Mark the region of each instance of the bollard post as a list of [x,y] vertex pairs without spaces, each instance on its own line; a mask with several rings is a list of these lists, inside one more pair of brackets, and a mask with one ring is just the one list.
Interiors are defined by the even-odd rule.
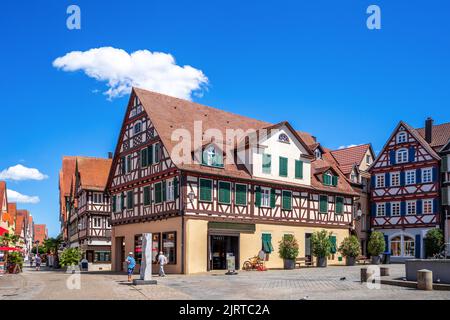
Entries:
[[368,271],[368,269],[367,267],[363,267],[362,269],[361,267],[361,277],[360,282],[363,283],[368,281],[366,280],[374,274],[374,272],[372,271]]
[[380,276],[388,276],[390,275],[390,271],[388,267],[380,267]]
[[422,290],[433,290],[433,275],[432,271],[426,269],[422,269],[417,271],[417,289]]

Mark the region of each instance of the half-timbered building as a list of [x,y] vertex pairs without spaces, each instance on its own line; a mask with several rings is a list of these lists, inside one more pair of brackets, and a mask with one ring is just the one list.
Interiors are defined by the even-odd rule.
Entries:
[[110,269],[111,255],[111,231],[110,220],[111,208],[110,199],[106,191],[106,184],[111,166],[112,159],[84,157],[76,156],[75,163],[74,177],[75,181],[74,185],[75,189],[73,203],[75,203],[69,206],[73,208],[68,217],[68,231],[70,247],[80,247],[83,253],[90,264],[90,270],[100,269],[105,270]]
[[337,162],[339,167],[354,190],[358,195],[354,203],[354,227],[353,231],[360,241],[361,247],[361,254],[367,257],[367,250],[368,238],[370,230],[370,174],[368,170],[376,157],[370,144],[364,144],[362,145],[354,146],[331,151],[332,155]]
[[[294,234],[300,244],[300,256],[311,259],[311,236],[314,231],[326,229],[332,232],[333,252],[329,262],[338,263],[337,245],[348,235],[351,228],[354,192],[340,171],[331,160],[331,154],[325,154],[319,159],[315,159],[311,147],[316,144],[315,138],[308,134],[294,130],[287,121],[275,125],[179,99],[135,88],[131,95],[119,137],[108,182],[108,188],[112,205],[112,240],[113,270],[124,269],[125,254],[133,251],[139,263],[141,248],[141,234],[147,232],[152,233],[154,261],[161,250],[168,258],[167,271],[173,273],[194,273],[226,268],[226,255],[234,255],[237,269],[247,259],[256,255],[262,248],[266,253],[266,266],[270,268],[283,267],[283,262],[278,256],[278,243],[285,234]],[[232,130],[251,133],[229,137],[225,134]],[[250,142],[257,135],[258,143]]]
[[74,187],[75,179],[75,170],[76,156],[64,156],[62,159],[62,166],[59,173],[59,211],[60,231],[64,244],[67,245],[69,244],[69,227],[68,218],[75,207],[75,185]]
[[441,158],[437,152],[436,140],[441,138],[431,119],[427,119],[424,128],[415,129],[402,121],[397,125],[384,147],[370,169],[372,176],[371,206],[372,210],[372,229],[384,232],[386,243],[386,250],[391,253],[393,261],[400,261],[410,258],[422,258],[427,255],[424,251],[423,240],[430,228],[439,228],[442,221],[442,214],[440,202],[440,164]]

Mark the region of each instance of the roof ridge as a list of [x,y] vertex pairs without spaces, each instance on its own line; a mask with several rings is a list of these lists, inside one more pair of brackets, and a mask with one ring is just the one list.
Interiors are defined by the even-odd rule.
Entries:
[[356,148],[359,147],[369,146],[372,144],[368,143],[363,143],[365,144],[361,144],[353,146],[343,148],[339,149],[332,150],[329,152],[333,152],[344,151],[350,149]]

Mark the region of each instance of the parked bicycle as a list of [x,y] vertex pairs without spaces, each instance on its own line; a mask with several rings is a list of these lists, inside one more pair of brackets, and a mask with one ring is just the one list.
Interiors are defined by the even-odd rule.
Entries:
[[257,270],[263,270],[264,268],[264,262],[257,256],[255,256],[251,258],[243,263],[243,265],[242,269],[246,271]]

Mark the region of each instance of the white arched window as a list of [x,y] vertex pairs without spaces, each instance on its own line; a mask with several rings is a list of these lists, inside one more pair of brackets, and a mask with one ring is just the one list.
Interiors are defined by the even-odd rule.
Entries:
[[203,164],[208,166],[223,167],[223,156],[220,150],[213,145],[209,145],[204,149],[203,154]]
[[397,134],[396,141],[398,144],[400,143],[403,143],[407,141],[407,136],[406,132],[400,132]]
[[396,163],[404,163],[408,162],[408,150],[406,149],[400,149],[396,151]]
[[401,236],[395,236],[390,240],[390,244],[391,252],[392,256],[400,256],[402,255],[401,251]]
[[317,159],[321,159],[322,155],[320,150],[318,147],[317,150],[316,148],[314,152],[315,154],[315,158]]

